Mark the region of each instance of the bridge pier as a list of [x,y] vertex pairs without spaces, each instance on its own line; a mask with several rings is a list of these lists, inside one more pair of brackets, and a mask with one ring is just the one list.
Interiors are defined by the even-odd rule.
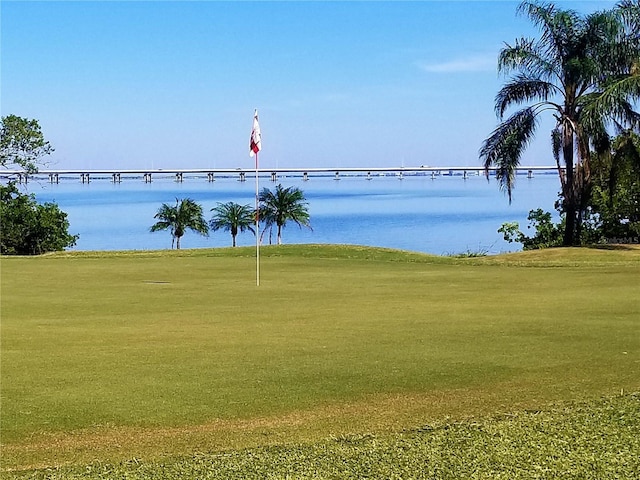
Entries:
[[[167,175],[175,175],[175,182],[184,182],[184,176],[194,175],[198,178],[206,176],[208,182],[216,181],[215,174],[219,173],[225,177],[239,175],[239,181],[246,181],[247,174],[253,177],[252,170],[238,169],[187,169],[165,170],[161,169],[139,170],[100,169],[96,170],[46,170],[36,173],[31,173],[23,169],[0,172],[3,178],[8,175],[17,182],[25,184],[35,176],[40,181],[48,181],[52,184],[56,184],[78,175],[81,183],[90,183],[103,180],[119,183],[132,177],[137,178],[142,175],[144,183],[152,183],[152,174],[159,174],[163,179]],[[264,170],[259,171],[255,174],[268,176],[274,183],[281,177],[289,174],[298,175],[305,181],[309,180],[315,175],[329,175],[333,172],[333,179],[339,181],[342,177],[341,172],[346,172],[347,177],[353,176],[370,180],[377,176],[388,176],[393,175],[400,179],[404,179],[404,174],[424,176],[429,172],[432,179],[442,176],[460,176],[465,179],[479,175],[483,168],[471,166],[398,168],[399,167],[368,169],[371,167],[359,168],[346,167],[342,170],[335,166],[331,168],[312,168]],[[537,170],[552,171],[556,170],[555,166],[544,167],[536,166],[517,167],[517,174],[533,179]],[[492,168],[487,171],[492,176],[497,169]]]

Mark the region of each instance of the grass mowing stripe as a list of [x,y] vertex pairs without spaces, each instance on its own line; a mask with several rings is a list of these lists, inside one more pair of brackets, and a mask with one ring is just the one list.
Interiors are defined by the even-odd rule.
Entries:
[[[638,389],[640,295],[638,251],[568,250],[566,266],[554,250],[547,261],[543,254],[463,260],[414,255],[384,250],[340,247],[294,246],[264,249],[262,286],[255,288],[255,260],[241,249],[138,254],[86,254],[2,259],[2,443],[14,452],[9,464],[34,464],[46,457],[52,464],[103,453],[116,456],[139,451],[151,456],[163,451],[188,452],[190,431],[204,425],[245,425],[246,435],[212,427],[197,437],[212,449],[255,444],[257,419],[271,419],[270,438],[321,438],[328,433],[413,425],[438,415],[488,413],[518,404],[535,405],[551,401],[590,398],[615,391]],[[160,441],[149,447],[132,432],[123,450],[91,441],[109,431],[148,432]],[[63,442],[69,434],[78,442],[67,454],[28,450],[42,438]],[[301,418],[302,427],[278,426],[278,418]],[[157,433],[175,428],[177,437]],[[449,392],[462,392],[470,398],[462,400]],[[521,268],[528,260],[538,267]],[[434,400],[446,396],[444,407]]]

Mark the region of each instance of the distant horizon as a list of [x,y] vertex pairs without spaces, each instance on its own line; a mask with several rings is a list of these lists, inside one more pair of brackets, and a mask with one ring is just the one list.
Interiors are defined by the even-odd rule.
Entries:
[[[111,169],[252,168],[248,145],[254,109],[258,109],[263,141],[260,162],[264,169],[329,167],[454,166],[480,165],[478,153],[482,142],[498,124],[494,111],[494,96],[507,79],[496,72],[499,49],[520,37],[537,37],[538,33],[529,20],[516,14],[518,1],[329,2],[125,1],[95,2],[23,2],[7,0],[0,2],[2,117],[11,114],[38,120],[45,137],[56,151],[45,159],[47,169]],[[522,165],[554,165],[549,138],[550,125],[543,122],[522,159]],[[612,8],[616,1],[558,1],[557,5],[584,13]]]

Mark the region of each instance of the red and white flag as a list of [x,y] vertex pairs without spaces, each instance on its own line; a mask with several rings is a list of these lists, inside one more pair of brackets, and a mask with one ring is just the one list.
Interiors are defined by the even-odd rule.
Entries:
[[261,134],[259,125],[258,120],[258,113],[256,109],[255,111],[253,121],[251,136],[250,141],[250,150],[249,154],[251,158],[261,150]]

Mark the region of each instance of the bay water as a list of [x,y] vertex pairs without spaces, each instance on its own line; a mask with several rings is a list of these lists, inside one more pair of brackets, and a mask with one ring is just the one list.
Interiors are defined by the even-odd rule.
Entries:
[[[273,188],[277,183],[302,189],[308,202],[312,230],[288,223],[283,231],[283,243],[345,244],[377,246],[443,255],[463,253],[496,253],[519,250],[521,244],[508,244],[497,231],[503,222],[518,221],[522,231],[527,232],[527,215],[530,210],[538,208],[552,212],[559,188],[558,175],[538,173],[532,178],[518,176],[511,205],[494,178],[488,181],[482,176],[443,175],[438,177],[381,175],[368,179],[362,176],[342,176],[339,181],[332,177],[311,176],[307,182],[300,177],[279,177],[275,183],[268,178],[260,178],[260,188]],[[183,182],[177,183],[174,177],[158,178],[154,177],[153,182],[147,184],[140,178],[123,178],[121,183],[112,183],[109,177],[82,184],[77,177],[61,178],[59,184],[51,184],[43,180],[28,183],[28,189],[41,202],[54,201],[67,213],[70,224],[69,233],[81,235],[73,250],[151,250],[171,248],[171,236],[168,231],[152,233],[148,230],[155,222],[154,215],[163,203],[173,205],[177,199],[190,198],[202,205],[207,221],[211,218],[211,209],[219,202],[235,202],[255,207],[255,178],[247,176],[245,183],[236,177],[218,178],[212,183],[201,177],[185,177]],[[231,246],[231,234],[223,231],[211,232],[208,238],[188,231],[182,239],[182,248],[205,248]],[[250,231],[237,235],[238,246],[255,246],[255,238]],[[272,235],[264,234],[263,244],[276,243],[275,228]]]

